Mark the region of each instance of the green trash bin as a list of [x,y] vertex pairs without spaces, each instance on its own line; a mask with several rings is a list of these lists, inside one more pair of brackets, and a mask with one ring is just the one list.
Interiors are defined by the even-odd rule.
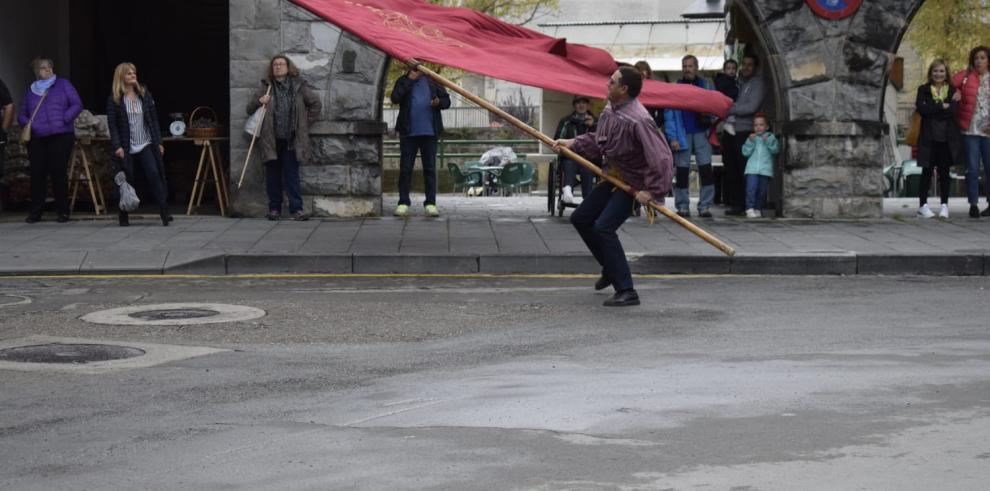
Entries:
[[902,161],[901,168],[899,177],[901,181],[899,197],[918,197],[919,195],[921,176],[923,170],[914,159]]

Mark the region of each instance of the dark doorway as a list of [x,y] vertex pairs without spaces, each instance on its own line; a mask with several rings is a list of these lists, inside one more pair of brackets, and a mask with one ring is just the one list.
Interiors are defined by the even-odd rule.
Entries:
[[[154,95],[164,136],[168,136],[167,131],[171,113],[184,113],[188,123],[189,114],[200,105],[215,110],[226,135],[229,113],[229,0],[163,0],[140,2],[125,0],[73,0],[70,4],[70,55],[73,81],[81,96],[85,107],[95,114],[105,114],[107,98],[110,94],[114,68],[121,62],[132,62],[137,66],[139,79]],[[166,165],[171,202],[176,205],[187,199],[200,149],[190,144],[175,144],[166,146]],[[226,144],[220,150],[225,155],[230,155]]]

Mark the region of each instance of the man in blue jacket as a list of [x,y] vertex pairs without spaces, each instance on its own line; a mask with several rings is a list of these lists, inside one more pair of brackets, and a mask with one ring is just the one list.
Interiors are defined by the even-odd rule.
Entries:
[[[708,115],[673,109],[668,109],[664,111],[665,131],[674,155],[676,177],[674,191],[676,211],[682,217],[690,217],[690,199],[688,185],[690,174],[691,155],[695,156],[700,182],[699,200],[697,210],[700,217],[707,218],[712,217],[710,209],[714,199],[714,178],[712,168],[712,148],[708,139],[708,133],[713,119]],[[682,78],[676,83],[691,84],[704,89],[713,90],[712,84],[698,74],[698,59],[692,55],[687,55],[682,60]]]
[[425,198],[424,206],[426,215],[432,217],[440,216],[436,204],[436,167],[437,141],[443,130],[441,110],[449,108],[451,104],[449,95],[443,87],[429,79],[414,67],[397,80],[391,94],[392,104],[399,104],[400,108],[396,123],[396,129],[400,137],[400,151],[399,202],[394,215],[404,217],[408,215],[411,202],[409,195],[414,165],[418,152],[423,166]]

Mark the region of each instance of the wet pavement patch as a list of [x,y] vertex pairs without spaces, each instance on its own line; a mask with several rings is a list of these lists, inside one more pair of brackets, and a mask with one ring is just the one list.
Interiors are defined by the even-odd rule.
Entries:
[[48,344],[14,347],[0,350],[0,361],[31,363],[83,364],[87,363],[126,359],[145,355],[145,351],[140,349],[126,346],[95,344],[73,344],[52,343]]
[[82,316],[81,320],[97,324],[163,326],[168,325],[189,325],[234,322],[250,320],[266,315],[266,311],[252,307],[226,304],[198,303],[170,303],[124,307],[99,311]]

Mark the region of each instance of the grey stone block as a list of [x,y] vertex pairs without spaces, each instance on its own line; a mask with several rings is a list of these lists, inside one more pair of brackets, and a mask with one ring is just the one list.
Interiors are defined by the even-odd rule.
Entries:
[[348,274],[352,272],[352,259],[349,254],[337,255],[309,255],[291,254],[287,255],[275,254],[264,255],[256,254],[237,254],[227,256],[227,274]]
[[347,195],[350,189],[349,180],[349,167],[340,165],[306,165],[299,168],[302,193],[308,195],[318,195],[322,196],[333,195]]
[[481,255],[479,259],[479,269],[480,273],[501,274],[595,274],[600,273],[601,267],[590,254],[572,255],[508,254],[493,254],[489,255]]
[[229,15],[229,27],[232,29],[242,29],[254,27],[257,8],[256,2],[252,0],[235,0],[228,3],[229,7],[228,11]]
[[983,254],[969,253],[913,254],[904,254],[888,253],[880,254],[862,253],[857,256],[858,264],[858,273],[862,275],[918,275],[941,276],[977,276],[985,274],[985,258]]
[[315,163],[345,165],[378,165],[381,157],[380,148],[380,139],[375,137],[343,136],[325,136],[321,135],[312,137],[312,161]]
[[367,166],[363,165],[354,165],[350,167],[350,193],[353,195],[359,195],[380,196],[382,190],[381,177],[381,170],[380,166],[376,165]]
[[287,0],[281,0],[282,20],[320,21],[323,20],[322,19],[305,9]]
[[146,251],[124,250],[107,251],[101,250],[88,253],[80,268],[80,273],[131,273],[162,274],[168,251],[164,250]]
[[771,254],[738,254],[731,258],[731,274],[778,275],[854,275],[857,271],[856,255],[852,253],[830,253],[793,253]]
[[378,85],[358,82],[353,82],[341,79],[334,78],[331,82],[330,90],[331,94],[331,99],[329,103],[329,114],[333,115],[334,119],[348,121],[363,121],[376,119],[377,110],[375,101],[379,101],[382,92]]
[[235,29],[230,31],[230,60],[243,60],[268,61],[280,52],[280,34],[278,29],[265,30],[255,29]]
[[226,274],[226,263],[224,254],[216,252],[192,250],[188,251],[180,250],[172,250],[169,253],[164,265],[164,274],[190,274],[221,275]]
[[355,254],[353,258],[353,273],[358,274],[474,274],[479,272],[479,258],[475,255],[412,255],[408,254],[398,255],[369,255]]
[[255,12],[255,17],[253,27],[257,29],[278,29],[280,24],[282,9],[281,3],[287,3],[287,0],[252,0],[256,3]]
[[324,22],[315,22],[309,25],[311,30],[312,45],[315,49],[325,53],[335,53],[341,36],[341,30],[336,26],[332,24]]
[[64,274],[78,274],[87,254],[83,251],[49,252],[45,251],[33,251],[23,253],[8,253],[0,254],[0,275],[14,275],[29,274],[33,275]]
[[288,53],[308,53],[312,48],[312,40],[309,22],[295,21],[281,22],[281,43],[282,51]]
[[630,268],[634,274],[729,274],[731,270],[731,261],[730,257],[722,255],[681,254],[671,255],[647,254],[639,257],[630,259]]
[[377,86],[381,83],[381,76],[385,67],[387,56],[381,51],[348,34],[344,34],[340,38],[336,49],[333,66],[333,77],[337,80]]

